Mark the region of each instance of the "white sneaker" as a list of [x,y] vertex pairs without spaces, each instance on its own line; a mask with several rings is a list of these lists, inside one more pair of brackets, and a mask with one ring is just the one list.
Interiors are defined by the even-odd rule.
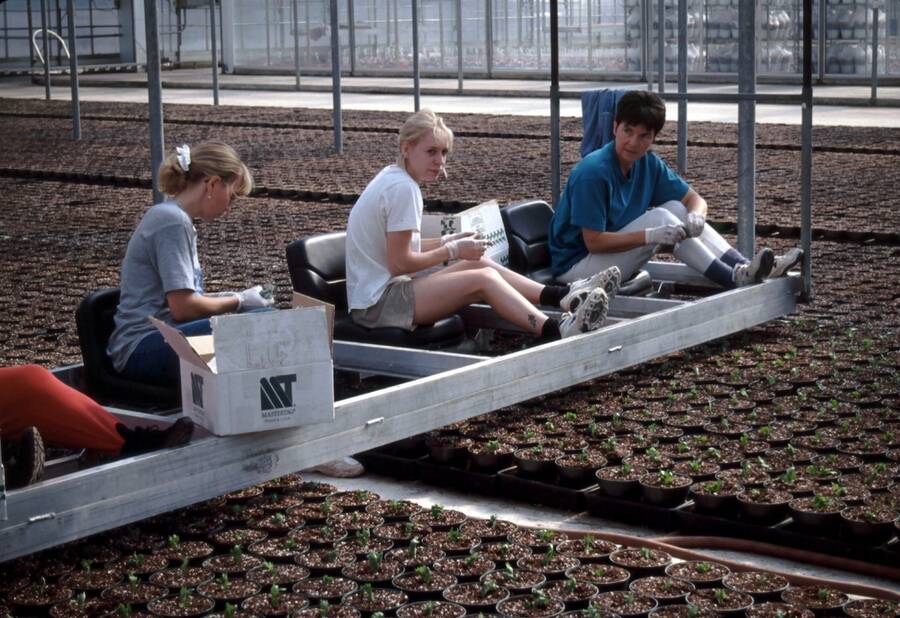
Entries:
[[775,256],[774,261],[774,265],[769,275],[769,278],[775,278],[785,276],[788,271],[798,265],[803,257],[803,250],[796,247],[791,249],[784,254]]
[[580,303],[575,313],[567,313],[562,316],[559,327],[561,336],[563,338],[596,330],[601,327],[607,316],[609,300],[604,288],[598,287],[590,291]]
[[326,476],[338,478],[352,478],[361,476],[365,473],[365,469],[363,465],[355,459],[351,457],[346,457],[335,460],[307,469],[306,472],[315,472]]
[[569,285],[570,290],[560,302],[560,308],[567,312],[575,312],[579,305],[594,288],[600,287],[604,289],[608,298],[612,298],[618,291],[621,279],[621,271],[617,266],[613,266],[592,276],[574,281]]
[[759,283],[769,276],[774,264],[774,254],[772,250],[768,248],[762,248],[757,252],[752,261],[748,264],[737,264],[733,269],[733,281],[736,287],[741,287]]

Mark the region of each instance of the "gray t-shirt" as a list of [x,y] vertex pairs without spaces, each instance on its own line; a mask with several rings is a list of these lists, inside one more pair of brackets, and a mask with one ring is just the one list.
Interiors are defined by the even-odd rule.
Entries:
[[203,280],[197,254],[196,231],[188,214],[175,202],[165,202],[153,206],[144,215],[129,241],[122,265],[120,281],[121,297],[115,317],[115,327],[110,339],[107,351],[117,371],[122,371],[141,339],[157,331],[147,317],[153,316],[169,324],[175,324],[166,302],[166,293],[176,290],[187,289],[202,294]]

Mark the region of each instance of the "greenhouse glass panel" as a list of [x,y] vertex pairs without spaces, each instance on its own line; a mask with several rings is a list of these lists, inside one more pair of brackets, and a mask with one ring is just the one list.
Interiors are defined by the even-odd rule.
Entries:
[[[116,63],[121,62],[121,50],[122,26],[120,22],[120,13],[117,0],[75,0],[76,31],[78,42],[79,62],[83,64]],[[40,0],[8,0],[0,3],[0,68],[21,68],[39,64],[31,43],[31,35],[41,27]],[[68,41],[67,12],[67,0],[48,0],[49,14],[49,29]],[[68,61],[56,38],[51,37],[50,44],[51,67],[59,65],[68,66]]]
[[[235,63],[237,68],[266,69],[278,72],[293,72],[295,67],[294,21],[297,26],[297,37],[301,71],[329,71],[331,66],[331,41],[330,4],[328,0],[234,0],[234,26]],[[339,17],[339,35],[342,69],[349,69],[349,38],[347,26],[348,6],[346,0],[338,3]]]

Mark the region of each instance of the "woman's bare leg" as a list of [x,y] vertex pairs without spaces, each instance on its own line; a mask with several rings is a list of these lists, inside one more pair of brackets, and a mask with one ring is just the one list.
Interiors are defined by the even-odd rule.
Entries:
[[413,280],[415,303],[414,320],[416,324],[429,324],[475,302],[484,302],[490,305],[500,317],[533,334],[540,335],[547,316],[543,314],[496,269],[476,266],[460,267],[461,262],[431,275]]
[[545,286],[516,272],[509,269],[488,258],[484,257],[479,260],[461,260],[438,272],[459,272],[474,269],[490,268],[497,272],[504,280],[532,304],[539,304],[541,292]]

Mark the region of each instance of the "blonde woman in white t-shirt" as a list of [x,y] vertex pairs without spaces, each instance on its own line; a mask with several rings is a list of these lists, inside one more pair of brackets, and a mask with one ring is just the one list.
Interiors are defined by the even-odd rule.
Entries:
[[[502,318],[544,340],[553,340],[597,329],[605,321],[609,298],[618,288],[618,270],[614,268],[571,284],[542,285],[483,257],[487,243],[469,233],[446,236],[440,239],[420,239],[423,202],[419,185],[446,176],[445,163],[453,143],[453,132],[431,110],[421,110],[408,118],[399,131],[399,161],[382,170],[368,185],[351,211],[348,222],[346,263],[348,302],[352,320],[365,327],[398,327],[411,331],[418,325],[431,324],[472,303],[487,303]],[[562,308],[566,313],[559,320],[549,317],[537,308],[537,304]],[[458,261],[429,275],[412,278],[413,274],[451,260]]]

